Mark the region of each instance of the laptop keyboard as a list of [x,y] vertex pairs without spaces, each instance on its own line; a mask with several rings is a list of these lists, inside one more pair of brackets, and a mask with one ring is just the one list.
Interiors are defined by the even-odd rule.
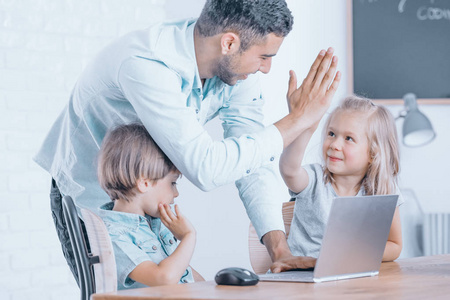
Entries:
[[313,277],[313,271],[291,271],[287,272],[275,273],[271,273],[260,275],[259,274],[260,280],[265,280],[269,281],[273,280],[278,281],[278,280],[283,281],[296,281],[300,279],[312,279]]

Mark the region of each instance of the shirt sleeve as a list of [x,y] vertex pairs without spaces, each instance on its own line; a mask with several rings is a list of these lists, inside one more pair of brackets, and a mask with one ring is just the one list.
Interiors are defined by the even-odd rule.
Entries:
[[[261,127],[251,132],[233,130],[233,134],[227,134],[227,138],[221,141],[214,141],[200,124],[197,119],[195,109],[186,105],[191,90],[185,88],[183,77],[160,62],[139,57],[133,57],[124,62],[118,76],[119,86],[127,100],[131,103],[139,118],[155,141],[183,174],[200,189],[207,191],[245,176],[263,165],[272,163],[273,152],[279,152],[282,147],[281,136],[276,128],[265,129]],[[267,141],[271,141],[272,145],[276,144],[278,146],[267,146]],[[238,112],[244,114],[248,112],[248,108]],[[252,116],[248,120],[253,124]],[[276,147],[278,151],[271,151]]]
[[117,272],[117,280],[125,287],[130,287],[136,282],[127,276],[140,264],[145,261],[152,261],[149,255],[145,251],[134,244],[130,241],[128,241],[117,238],[112,237],[112,243],[116,262]]
[[308,184],[304,190],[298,193],[296,193],[291,190],[289,190],[289,195],[297,201],[298,200],[302,198],[304,199],[306,197],[310,197],[314,191],[315,190],[317,190],[317,185],[320,184],[324,184],[322,180],[318,179],[323,177],[322,167],[318,164],[307,164],[309,165],[304,165],[302,166],[306,172],[308,176]]
[[[284,225],[282,215],[282,201],[277,193],[279,185],[283,184],[280,179],[278,168],[279,157],[283,149],[283,141],[280,133],[274,125],[269,126],[265,128],[262,122],[263,118],[262,109],[264,102],[261,92],[260,84],[258,76],[252,75],[233,90],[230,98],[219,112],[219,116],[223,122],[224,134],[224,138],[236,137],[247,133],[251,135],[256,132],[264,131],[271,133],[261,138],[260,147],[265,148],[267,154],[261,156],[261,159],[265,160],[266,164],[259,166],[255,165],[246,171],[247,175],[236,181],[240,196],[247,211],[247,213],[260,238],[269,231],[278,230],[284,231]],[[250,151],[243,154],[240,159],[248,160],[252,160],[254,154]]]

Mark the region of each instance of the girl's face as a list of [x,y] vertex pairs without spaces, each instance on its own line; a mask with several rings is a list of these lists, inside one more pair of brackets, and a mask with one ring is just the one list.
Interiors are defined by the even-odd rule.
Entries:
[[146,193],[145,195],[145,199],[142,203],[144,212],[150,216],[159,218],[160,216],[158,206],[160,203],[165,204],[173,204],[175,199],[179,194],[177,188],[177,181],[180,176],[180,172],[177,171],[168,173],[165,177],[153,183]]
[[367,135],[366,131],[367,125],[367,115],[357,112],[339,112],[334,114],[327,129],[323,144],[323,155],[327,169],[335,176],[353,176],[364,177],[371,162]]

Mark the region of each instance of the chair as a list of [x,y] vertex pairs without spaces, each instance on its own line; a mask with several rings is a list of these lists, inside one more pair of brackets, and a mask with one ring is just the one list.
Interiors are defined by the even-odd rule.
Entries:
[[[446,230],[440,231],[436,230],[430,231],[431,235],[424,235],[424,227],[431,224],[426,222],[426,217],[431,215],[424,213],[422,208],[420,202],[415,193],[412,189],[400,189],[405,202],[399,207],[401,224],[403,248],[399,258],[409,258],[427,255],[431,255],[431,253],[424,253],[427,245],[431,245],[431,243],[426,243],[427,238],[438,236],[441,233],[447,232]],[[434,226],[438,223],[433,222]]]
[[81,224],[75,204],[70,196],[63,197],[63,213],[66,223],[75,258],[77,270],[78,270],[81,296],[81,300],[88,300],[93,293],[98,293],[113,292],[117,290],[117,279],[115,259],[111,241],[105,225],[99,217],[87,209],[81,208],[80,209],[87,232],[91,253],[87,249],[86,242],[82,230]]
[[[250,222],[249,231],[249,252],[250,262],[253,269],[256,274],[261,274],[266,273],[269,269],[272,263],[270,256],[266,248],[260,241],[255,229]],[[285,229],[286,237],[288,236],[290,229],[291,221],[292,221],[295,202],[285,202],[282,207],[282,211]]]

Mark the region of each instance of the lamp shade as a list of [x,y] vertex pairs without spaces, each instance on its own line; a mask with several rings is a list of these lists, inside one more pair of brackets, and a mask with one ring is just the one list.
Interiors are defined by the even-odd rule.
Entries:
[[421,112],[419,110],[417,106],[416,98],[414,94],[408,94],[404,96],[407,112],[405,116],[402,132],[403,138],[403,142],[406,146],[415,147],[421,146],[426,144],[430,142],[434,139],[436,135],[434,131],[431,123],[427,117]]

